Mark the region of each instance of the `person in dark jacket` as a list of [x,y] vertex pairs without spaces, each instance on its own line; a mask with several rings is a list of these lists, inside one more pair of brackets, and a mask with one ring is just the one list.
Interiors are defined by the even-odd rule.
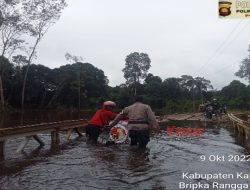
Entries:
[[219,102],[218,103],[217,99],[213,99],[211,104],[213,108],[213,115],[214,113],[217,118],[219,116],[221,119],[221,106]]

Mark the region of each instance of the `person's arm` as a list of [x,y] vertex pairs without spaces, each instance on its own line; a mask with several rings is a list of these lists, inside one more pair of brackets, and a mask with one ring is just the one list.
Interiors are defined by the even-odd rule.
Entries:
[[115,125],[124,117],[120,114],[118,114],[112,122],[111,120],[110,127],[116,126]]
[[110,111],[108,113],[109,118],[112,120],[119,114],[115,113],[114,113]]
[[128,109],[126,106],[126,108],[122,110],[120,114],[118,114],[115,118],[110,124],[111,127],[115,126],[118,122],[124,118],[124,116],[128,114]]

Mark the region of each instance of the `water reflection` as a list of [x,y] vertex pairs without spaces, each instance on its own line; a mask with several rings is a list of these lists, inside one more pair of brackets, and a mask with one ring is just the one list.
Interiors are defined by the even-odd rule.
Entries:
[[[249,163],[244,162],[236,163],[201,162],[198,158],[202,155],[218,154],[229,155],[250,154],[249,149],[239,136],[234,137],[232,128],[224,124],[213,125],[200,122],[173,122],[162,125],[161,130],[156,130],[152,131],[151,138],[147,149],[138,149],[127,144],[107,146],[101,145],[86,144],[85,138],[80,138],[73,140],[69,143],[65,143],[61,140],[60,152],[52,154],[48,145],[41,149],[37,148],[37,144],[31,145],[25,152],[19,160],[6,161],[0,165],[0,179],[1,189],[54,189],[125,189],[161,189],[174,190],[178,189],[178,183],[181,179],[181,175],[183,171],[194,172],[208,172],[212,173],[219,172],[232,173],[236,171],[242,171],[248,173],[250,167]],[[181,127],[200,127],[204,129],[204,134],[200,136],[176,136],[172,135],[166,136],[166,125]],[[10,152],[14,150],[15,140],[8,147]],[[50,142],[50,136],[42,136],[45,142]],[[191,183],[196,180],[190,180]],[[250,183],[246,179],[245,182]]]
[[135,147],[130,147],[128,150],[127,167],[129,170],[134,171],[135,171],[140,167],[144,168],[144,167],[149,161],[150,150],[149,148],[139,149]]

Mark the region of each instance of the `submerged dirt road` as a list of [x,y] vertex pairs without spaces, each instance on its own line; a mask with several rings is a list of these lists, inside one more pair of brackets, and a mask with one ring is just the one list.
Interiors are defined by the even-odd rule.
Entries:
[[[20,139],[9,141],[6,148],[7,154],[7,161],[1,163],[0,168],[0,189],[5,190],[26,189],[47,190],[65,189],[69,190],[78,189],[117,189],[121,190],[133,189],[178,190],[180,182],[184,182],[190,184],[199,183],[206,183],[211,185],[216,180],[198,179],[183,179],[183,172],[195,173],[224,173],[236,175],[236,172],[250,173],[250,162],[242,161],[243,162],[213,161],[201,161],[200,156],[204,156],[219,155],[227,157],[229,155],[249,155],[250,151],[247,147],[248,145],[239,138],[233,136],[232,130],[228,124],[221,124],[213,125],[200,122],[178,122],[168,122],[162,125],[160,130],[154,130],[151,135],[151,140],[146,150],[139,150],[132,148],[127,144],[112,146],[96,145],[86,144],[85,138],[77,139],[68,144],[63,144],[59,152],[51,152],[49,149],[50,135],[43,135],[42,138],[48,143],[44,148],[35,150],[37,145],[35,141],[28,145],[23,154],[16,154],[14,151]],[[203,128],[203,134],[195,136],[183,136],[167,135],[166,129],[167,125],[185,128]],[[234,184],[244,183],[250,185],[250,179],[236,179],[224,180],[218,179],[217,182]],[[64,136],[62,135],[62,144]]]

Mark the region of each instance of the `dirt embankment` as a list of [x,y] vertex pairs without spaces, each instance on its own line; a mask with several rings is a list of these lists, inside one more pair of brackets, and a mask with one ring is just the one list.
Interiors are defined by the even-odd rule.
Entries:
[[228,118],[229,117],[225,114],[222,114],[221,117],[217,116],[219,117],[213,116],[213,118],[211,119],[207,119],[204,115],[204,113],[186,113],[184,114],[173,114],[161,116],[157,116],[157,118],[159,122],[176,121],[204,121],[209,122],[218,121],[225,122],[229,121]]

